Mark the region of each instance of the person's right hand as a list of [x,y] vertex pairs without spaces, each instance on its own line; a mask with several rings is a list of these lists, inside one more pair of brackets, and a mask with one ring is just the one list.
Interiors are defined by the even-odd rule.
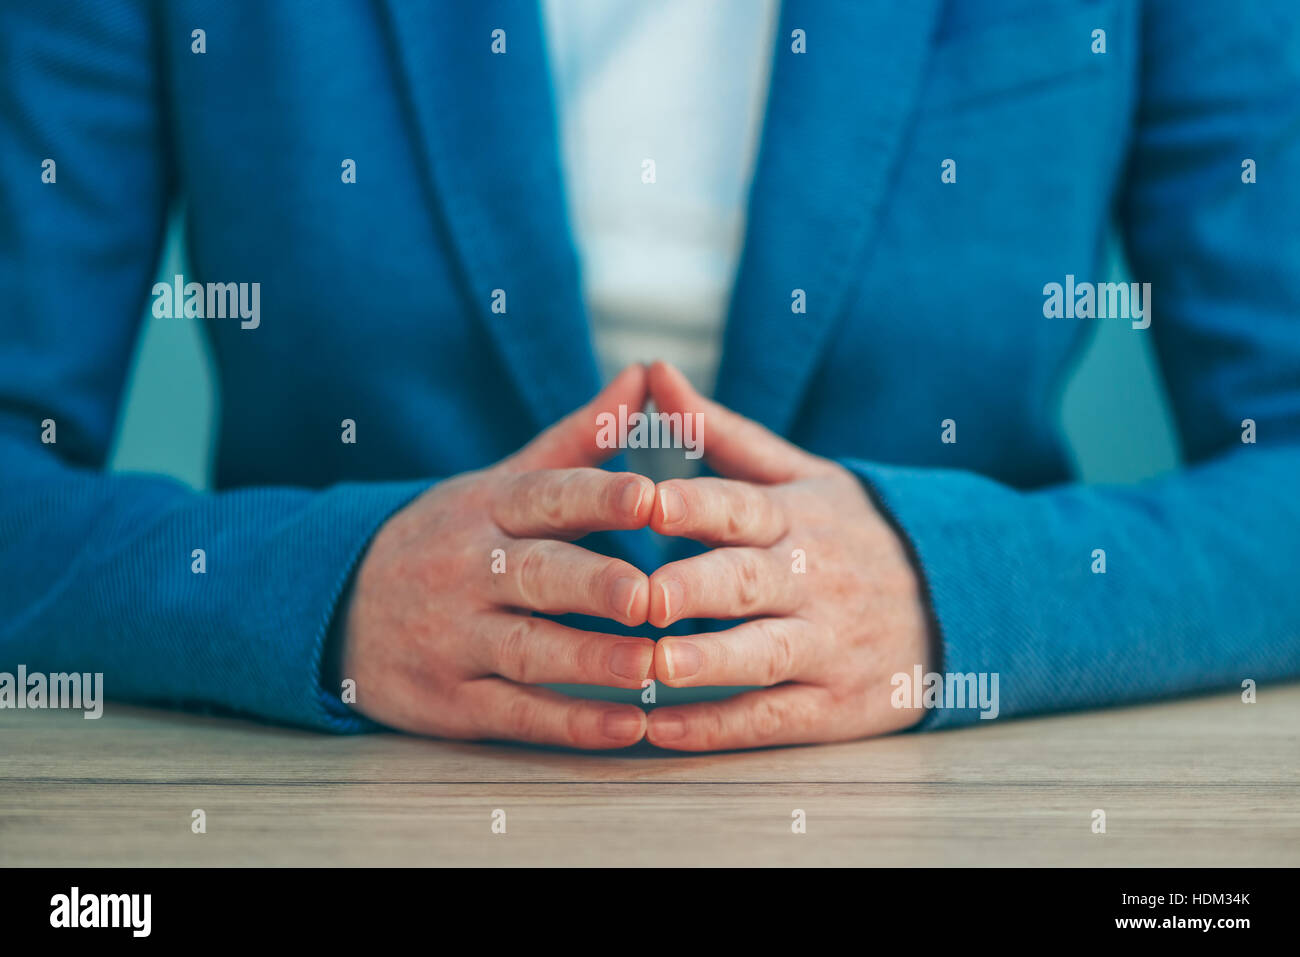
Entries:
[[[634,625],[646,622],[649,605],[648,577],[629,563],[595,554],[568,541],[593,531],[642,528],[648,524],[655,498],[655,483],[639,474],[607,472],[593,467],[614,453],[597,447],[595,419],[599,412],[643,407],[648,381],[643,366],[629,366],[587,406],[569,415],[498,465],[439,482],[383,525],[364,555],[345,609],[340,677],[356,680],[355,710],[387,726],[444,738],[514,740],[591,749],[620,748],[638,742],[646,730],[646,716],[639,706],[571,698],[535,685],[565,682],[639,689],[652,670],[654,641],[576,630],[532,614],[583,613]],[[504,552],[504,573],[493,571]]]

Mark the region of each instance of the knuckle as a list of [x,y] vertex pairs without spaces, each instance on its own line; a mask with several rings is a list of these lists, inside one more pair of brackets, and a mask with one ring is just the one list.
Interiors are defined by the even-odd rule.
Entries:
[[782,708],[773,702],[760,698],[750,713],[751,731],[756,741],[767,741],[775,737],[782,728],[784,721],[784,713]]
[[790,636],[786,628],[767,622],[762,627],[764,641],[767,648],[766,665],[763,684],[774,685],[790,679],[794,672],[795,656]]
[[531,739],[535,737],[539,728],[539,716],[537,704],[530,697],[519,695],[513,698],[506,707],[505,720],[505,725],[512,735],[525,739]]
[[512,624],[498,645],[497,673],[514,676],[514,680],[524,683],[530,683],[535,677],[535,670],[530,663],[531,659],[528,650],[534,626],[531,618],[521,618]]
[[725,528],[727,536],[733,539],[747,533],[752,526],[754,509],[751,498],[748,494],[741,493],[730,496],[724,507],[726,508]]
[[544,611],[545,596],[544,579],[547,562],[547,546],[540,542],[531,542],[523,548],[518,560],[518,590],[522,601],[526,607]]
[[755,557],[751,554],[745,554],[737,559],[735,569],[735,582],[737,602],[742,613],[749,613],[756,607],[761,596],[761,574],[759,564]]
[[698,723],[700,736],[705,747],[709,749],[717,749],[723,747],[726,741],[727,724],[725,714],[721,706],[711,705],[700,714]]
[[533,501],[535,512],[547,528],[562,529],[566,510],[565,505],[567,479],[538,483]]
[[531,525],[540,524],[548,528],[557,528],[563,517],[563,490],[565,483],[565,477],[553,471],[545,471],[526,474],[518,479],[519,501]]

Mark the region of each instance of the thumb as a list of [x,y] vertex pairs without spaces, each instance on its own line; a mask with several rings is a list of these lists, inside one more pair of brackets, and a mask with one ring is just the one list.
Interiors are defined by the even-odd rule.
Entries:
[[678,369],[659,360],[649,368],[648,378],[650,394],[661,413],[700,414],[698,431],[705,461],[722,476],[766,484],[782,483],[824,471],[825,461],[800,449],[758,423],[700,395]]
[[508,471],[519,472],[547,469],[589,467],[598,465],[617,453],[619,449],[603,448],[597,444],[597,416],[608,411],[617,417],[620,404],[632,411],[640,411],[645,404],[647,393],[647,374],[644,365],[634,364],[626,367],[588,403],[547,428],[521,449],[501,462],[501,467]]

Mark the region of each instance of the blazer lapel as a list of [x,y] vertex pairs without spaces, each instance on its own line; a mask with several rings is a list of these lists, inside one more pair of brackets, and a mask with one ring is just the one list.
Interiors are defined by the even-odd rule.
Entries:
[[[716,393],[719,401],[783,434],[789,430],[834,321],[842,315],[851,286],[860,274],[929,52],[938,1],[785,0],[778,32],[766,120],[751,192],[746,239],[729,314]],[[791,52],[792,30],[805,30],[807,53]],[[792,291],[805,290],[806,314],[792,313]]]
[[[578,277],[577,259],[568,225],[542,27],[537,3],[523,0],[429,4],[398,0],[380,0],[426,172],[427,199],[453,242],[468,304],[488,327],[540,429],[590,398],[600,384]],[[505,53],[492,53],[493,30],[505,30]],[[505,293],[505,313],[493,311],[494,289]]]

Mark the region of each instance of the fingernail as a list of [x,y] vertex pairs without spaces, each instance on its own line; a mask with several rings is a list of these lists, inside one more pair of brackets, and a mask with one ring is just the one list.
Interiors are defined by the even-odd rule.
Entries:
[[630,618],[632,609],[638,601],[643,584],[642,580],[624,576],[616,581],[614,587],[614,609],[622,609],[623,618]]
[[663,642],[664,655],[668,679],[676,679],[690,676],[699,672],[702,662],[702,656],[699,647],[692,642],[680,640],[672,640]]
[[620,507],[624,513],[634,516],[638,514],[646,493],[645,482],[632,481],[625,488],[620,497]]
[[658,489],[661,517],[661,522],[666,525],[679,521],[684,517],[685,509],[684,499],[678,490],[671,487]]
[[632,679],[642,679],[648,675],[653,655],[653,649],[646,645],[630,642],[623,642],[615,645],[611,651],[608,663],[609,670],[617,676]]
[[640,713],[633,713],[626,710],[620,709],[607,711],[602,719],[602,731],[607,738],[614,740],[622,740],[626,741],[640,738],[644,728],[644,715]]
[[684,599],[684,591],[681,583],[675,580],[670,580],[661,584],[661,595],[664,605],[664,618],[666,623],[672,620],[675,614],[681,609]]
[[649,736],[653,743],[668,742],[681,738],[685,732],[685,723],[679,716],[658,712],[652,712],[649,718]]

